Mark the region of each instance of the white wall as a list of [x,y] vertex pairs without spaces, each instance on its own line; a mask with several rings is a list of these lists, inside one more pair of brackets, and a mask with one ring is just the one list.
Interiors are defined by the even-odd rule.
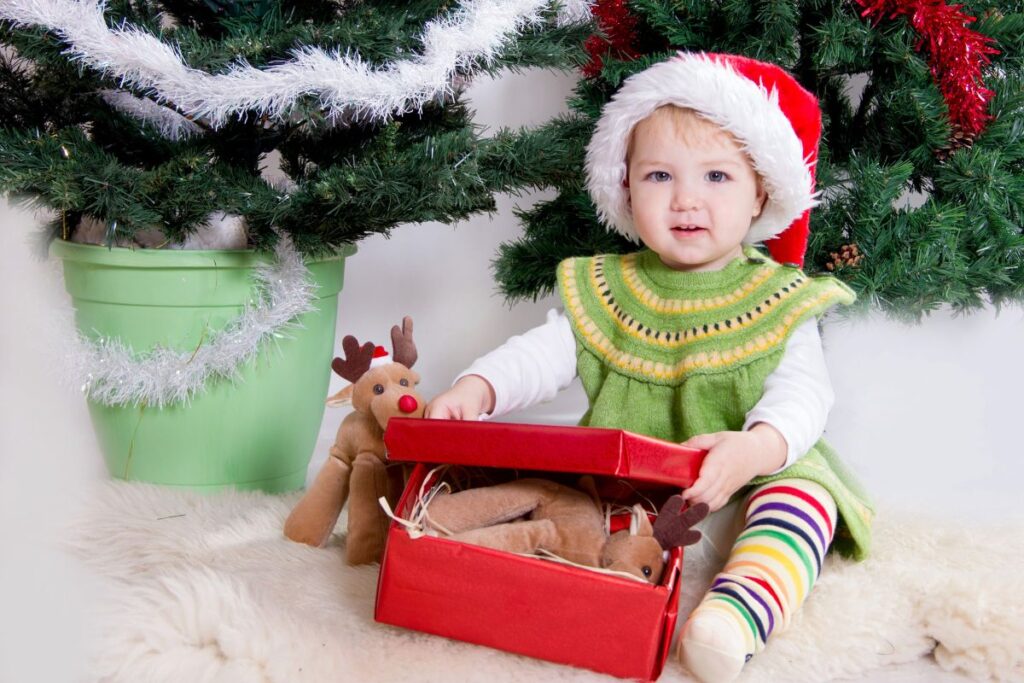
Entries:
[[[1018,441],[1018,387],[1024,386],[1024,370],[1018,350],[1024,347],[1024,320],[1019,309],[988,311],[957,319],[942,312],[915,328],[875,318],[828,325],[824,339],[837,397],[827,435],[881,501],[910,504],[942,514],[983,518],[1017,512],[1014,483],[1024,474]],[[31,655],[18,645],[27,639],[75,644],[88,604],[83,577],[61,562],[51,543],[90,485],[105,476],[82,398],[55,375],[55,360],[70,332],[67,301],[55,262],[33,260],[30,237],[37,226],[32,214],[4,205],[0,208],[0,466],[0,601],[6,618],[0,621],[0,681]],[[338,333],[385,342],[391,325],[407,313],[415,317],[423,391],[430,396],[444,388],[461,368],[511,334],[541,322],[553,299],[507,307],[496,293],[489,266],[498,244],[519,234],[511,207],[530,203],[536,197],[500,198],[495,216],[479,216],[454,227],[433,224],[402,226],[389,238],[367,238],[350,262],[340,303]],[[470,92],[479,123],[490,127],[539,123],[561,110],[573,78],[548,72],[532,72],[479,83]],[[582,393],[577,386],[550,405],[531,411],[528,420],[569,421],[583,411]],[[37,680],[65,680],[79,665],[80,649],[64,647],[63,657],[32,661]],[[329,410],[323,423],[319,460],[343,413]]]

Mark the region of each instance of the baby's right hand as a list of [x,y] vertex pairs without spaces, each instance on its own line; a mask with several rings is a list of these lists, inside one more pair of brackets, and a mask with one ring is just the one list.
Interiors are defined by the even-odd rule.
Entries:
[[452,388],[439,395],[429,402],[425,410],[424,418],[439,419],[478,420],[481,414],[488,414],[494,409],[495,397],[493,388],[484,378],[478,375],[467,375],[459,380]]

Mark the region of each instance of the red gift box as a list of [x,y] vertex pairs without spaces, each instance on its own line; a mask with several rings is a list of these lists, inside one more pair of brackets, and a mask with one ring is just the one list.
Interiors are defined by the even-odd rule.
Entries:
[[[673,549],[659,585],[655,586],[575,567],[428,536],[413,539],[400,523],[391,523],[378,582],[375,616],[377,621],[627,678],[655,680],[665,664],[676,619],[683,552]],[[408,518],[424,479],[434,464],[449,464],[611,476],[640,484],[662,484],[677,489],[690,485],[696,478],[705,452],[618,430],[497,423],[394,418],[390,420],[385,436],[389,460],[418,462],[394,513]]]

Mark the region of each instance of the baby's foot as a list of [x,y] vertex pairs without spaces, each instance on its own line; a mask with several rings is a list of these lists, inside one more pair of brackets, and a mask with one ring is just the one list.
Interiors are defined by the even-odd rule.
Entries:
[[725,614],[714,610],[703,609],[695,611],[685,626],[679,643],[679,659],[701,683],[727,683],[736,679],[749,657],[744,636],[736,623]]

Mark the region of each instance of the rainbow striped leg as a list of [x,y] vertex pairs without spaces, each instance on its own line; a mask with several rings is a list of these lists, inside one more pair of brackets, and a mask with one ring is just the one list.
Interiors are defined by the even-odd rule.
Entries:
[[763,649],[770,634],[785,628],[794,612],[800,608],[819,574],[825,554],[833,538],[837,517],[835,502],[824,488],[809,480],[787,479],[760,486],[752,491],[745,504],[745,527],[734,544],[725,568],[717,575],[702,602],[689,617],[680,644],[680,655],[691,671],[702,681],[732,681],[752,655]]

